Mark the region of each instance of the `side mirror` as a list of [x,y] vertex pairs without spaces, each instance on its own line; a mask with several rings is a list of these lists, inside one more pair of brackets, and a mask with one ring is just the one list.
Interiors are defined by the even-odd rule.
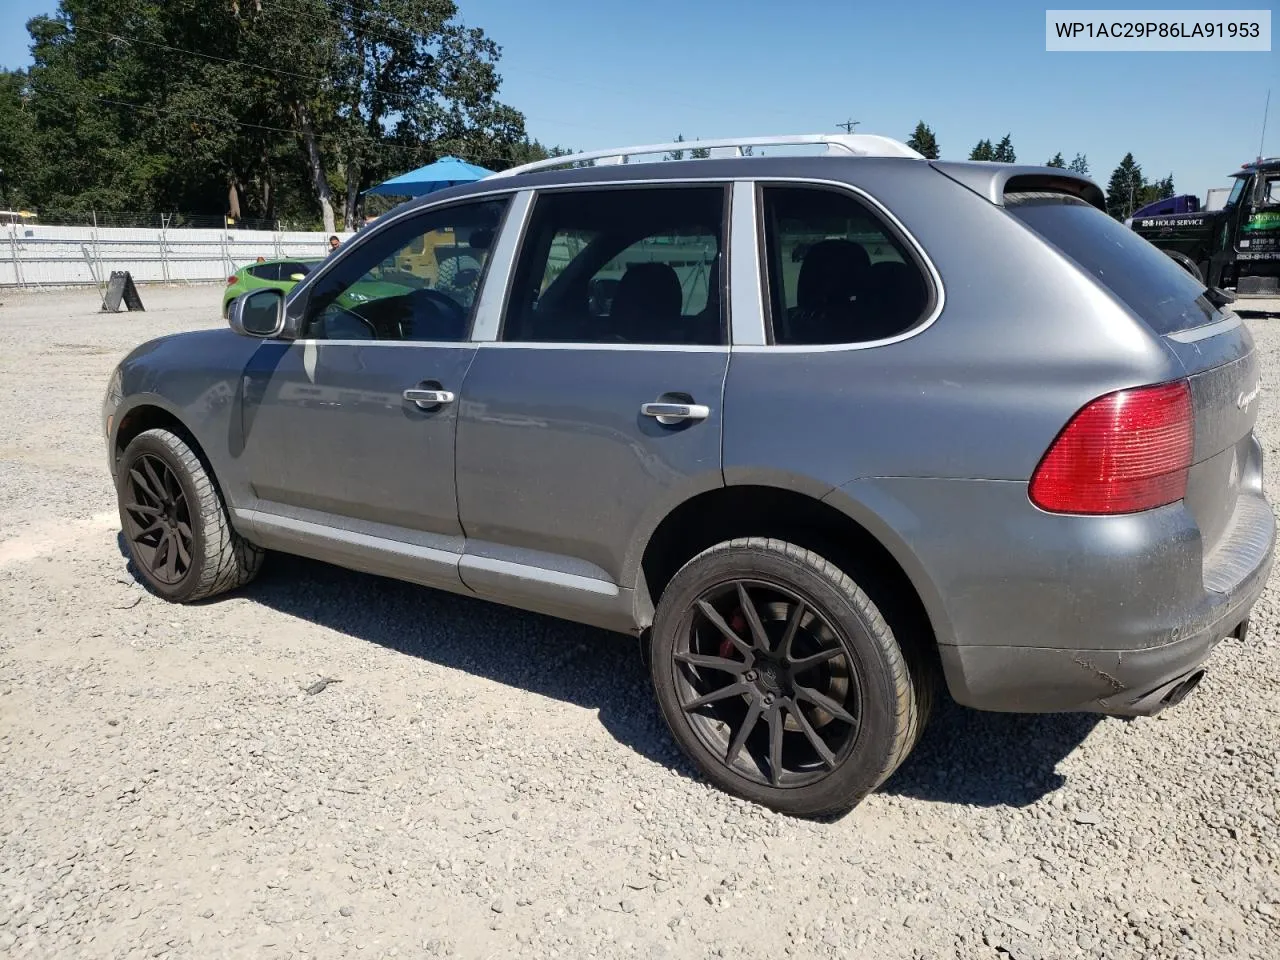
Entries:
[[229,313],[229,325],[238,334],[260,338],[270,338],[279,336],[285,327],[284,293],[274,288],[264,288],[243,294],[232,302]]

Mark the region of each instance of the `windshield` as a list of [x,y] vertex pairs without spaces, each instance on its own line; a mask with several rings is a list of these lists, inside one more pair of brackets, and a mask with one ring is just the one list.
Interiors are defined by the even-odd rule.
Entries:
[[1206,288],[1173,260],[1136,233],[1098,209],[1072,196],[1046,193],[1006,194],[1006,209],[1078,265],[1147,322],[1154,331],[1162,335],[1199,326],[1215,319],[1213,309],[1202,296]]

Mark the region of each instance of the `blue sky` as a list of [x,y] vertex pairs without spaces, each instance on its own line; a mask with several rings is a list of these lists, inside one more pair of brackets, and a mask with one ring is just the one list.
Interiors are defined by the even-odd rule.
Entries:
[[[1267,86],[1273,100],[1264,154],[1280,155],[1280,53],[1047,53],[1044,49],[1044,5],[1021,2],[909,2],[710,0],[554,0],[458,0],[464,21],[482,28],[503,47],[501,98],[526,113],[529,132],[543,142],[583,149],[666,139],[831,131],[848,118],[862,122],[857,129],[905,139],[921,118],[935,129],[944,158],[963,159],[978,139],[1011,133],[1019,160],[1042,163],[1060,150],[1068,160],[1078,151],[1087,154],[1093,177],[1103,184],[1126,151],[1132,151],[1150,179],[1172,172],[1179,191],[1201,195],[1257,153]],[[0,1],[0,66],[17,67],[30,62],[24,25],[28,17],[55,9],[55,0]],[[1214,4],[1201,1],[1188,9],[1237,9],[1250,3]],[[1056,0],[1053,8],[1102,6]]]

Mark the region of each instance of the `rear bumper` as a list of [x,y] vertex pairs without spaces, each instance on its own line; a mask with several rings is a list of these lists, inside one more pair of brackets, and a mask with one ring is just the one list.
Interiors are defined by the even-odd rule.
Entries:
[[1275,517],[1263,495],[1260,466],[1245,473],[1233,514],[1209,551],[1191,510],[1182,502],[1137,514],[1103,517],[1050,515],[1029,504],[1025,483],[1005,481],[958,481],[887,478],[856,481],[841,491],[887,524],[893,536],[884,536],[915,586],[930,618],[950,693],[960,703],[977,709],[1019,712],[1083,711],[1125,715],[1149,714],[1178,699],[1177,685],[1192,677],[1222,639],[1236,633],[1265,587],[1274,555]]
[[1202,665],[1219,642],[1227,636],[1246,634],[1247,611],[1256,595],[1225,619],[1232,624],[1168,644],[1143,650],[1062,649],[1034,647],[940,646],[945,674],[953,697],[961,704],[983,710],[1032,713],[1049,712],[1090,712],[1121,716],[1150,716],[1177,702],[1196,685],[1204,671]]
[[1213,567],[1204,572],[1205,587],[1192,605],[1184,607],[1177,622],[1170,622],[1149,639],[1176,637],[1166,642],[1112,649],[985,645],[940,645],[941,658],[951,692],[958,703],[984,710],[1023,712],[1092,712],[1124,716],[1149,716],[1181,700],[1199,681],[1204,663],[1219,642],[1230,636],[1246,639],[1250,610],[1265,588],[1274,557],[1275,520],[1269,506],[1260,498],[1243,499],[1236,529],[1211,560]]

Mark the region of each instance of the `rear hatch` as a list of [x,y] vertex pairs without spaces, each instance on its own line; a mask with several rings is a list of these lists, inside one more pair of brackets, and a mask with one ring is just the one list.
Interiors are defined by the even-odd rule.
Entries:
[[1185,502],[1199,527],[1205,544],[1205,584],[1219,590],[1231,587],[1236,565],[1227,554],[1259,527],[1257,510],[1268,510],[1260,490],[1261,451],[1252,435],[1258,412],[1259,372],[1252,337],[1235,313],[1218,309],[1205,298],[1206,288],[1154,246],[1103,212],[1075,197],[1048,192],[1006,193],[1004,203],[1009,212],[1066,255],[1141,318],[1183,365],[1190,383],[1195,420],[1194,465],[1190,471]]

